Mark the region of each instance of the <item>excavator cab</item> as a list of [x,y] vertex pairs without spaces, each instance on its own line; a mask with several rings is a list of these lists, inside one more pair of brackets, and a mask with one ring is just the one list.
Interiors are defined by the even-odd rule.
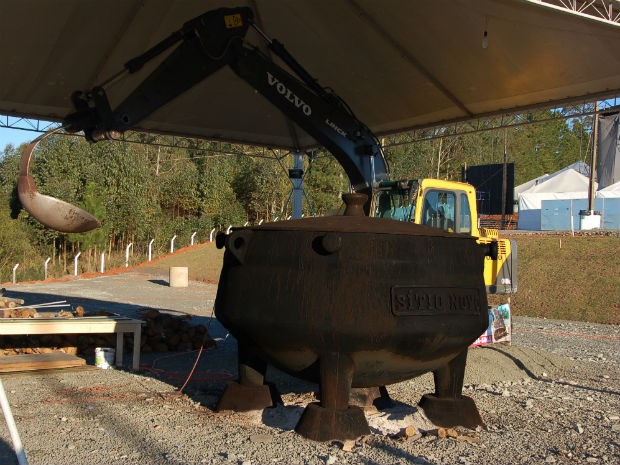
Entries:
[[401,221],[409,221],[445,230],[445,231],[476,235],[472,227],[472,215],[476,214],[470,206],[471,194],[466,188],[474,189],[467,185],[446,181],[423,179],[422,180],[386,181],[378,183],[375,189],[373,199],[373,216]]
[[399,181],[383,181],[375,185],[371,210],[372,216],[400,221],[407,221],[425,225],[449,232],[472,235],[478,238],[478,242],[497,249],[497,256],[485,258],[484,275],[487,292],[491,294],[513,294],[517,288],[517,246],[514,240],[499,238],[496,230],[479,228],[474,186],[465,183],[426,178],[417,180]]
[[415,210],[416,198],[418,191],[418,185],[417,180],[410,180],[408,181],[381,181],[376,187],[373,194],[373,199],[371,208],[372,214],[371,216],[383,218],[392,219],[399,221],[413,221]]

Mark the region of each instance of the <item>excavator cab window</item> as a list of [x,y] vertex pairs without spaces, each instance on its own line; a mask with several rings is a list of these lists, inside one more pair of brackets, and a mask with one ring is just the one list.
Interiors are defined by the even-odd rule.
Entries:
[[448,231],[453,232],[455,231],[456,198],[455,193],[451,191],[435,190],[430,190],[425,194],[424,201],[424,205],[422,214],[423,224]]
[[375,195],[374,202],[375,210],[373,216],[382,218],[386,218],[401,221],[413,221],[412,215],[415,210],[415,199],[411,199],[411,189],[405,189],[394,188],[386,190],[379,190]]
[[429,226],[438,228],[446,231],[467,234],[472,234],[472,218],[470,206],[466,192],[435,189],[425,191],[424,198],[422,216],[422,223]]
[[472,233],[471,214],[470,207],[467,195],[464,193],[459,193],[460,201],[460,207],[458,212],[459,216],[458,217],[457,232],[461,233],[470,234]]

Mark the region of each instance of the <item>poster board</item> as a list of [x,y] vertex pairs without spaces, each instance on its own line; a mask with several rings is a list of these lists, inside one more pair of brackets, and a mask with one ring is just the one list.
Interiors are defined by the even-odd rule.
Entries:
[[471,346],[479,346],[493,343],[504,342],[510,342],[512,330],[510,305],[508,303],[497,306],[489,306],[489,324],[486,330]]

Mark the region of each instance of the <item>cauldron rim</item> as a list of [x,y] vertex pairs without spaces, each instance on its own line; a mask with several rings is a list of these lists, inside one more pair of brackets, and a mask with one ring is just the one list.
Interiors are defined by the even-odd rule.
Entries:
[[449,232],[436,228],[424,225],[382,218],[375,218],[360,216],[327,216],[325,217],[312,217],[265,223],[255,226],[247,226],[234,228],[231,230],[276,231],[334,232],[339,233],[361,233],[418,236],[426,236],[467,239],[471,240],[476,238],[468,234]]

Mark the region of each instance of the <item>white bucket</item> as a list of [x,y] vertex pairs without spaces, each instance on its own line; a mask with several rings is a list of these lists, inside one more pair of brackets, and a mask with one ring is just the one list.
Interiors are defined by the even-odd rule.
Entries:
[[111,348],[103,347],[96,347],[95,350],[95,365],[102,369],[106,369],[111,368],[115,361],[115,349]]

